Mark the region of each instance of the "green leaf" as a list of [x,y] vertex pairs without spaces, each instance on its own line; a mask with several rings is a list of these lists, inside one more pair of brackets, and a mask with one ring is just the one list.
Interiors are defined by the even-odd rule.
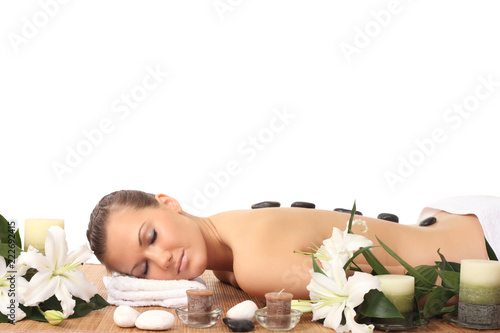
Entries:
[[43,302],[39,304],[40,309],[43,311],[51,310],[62,311],[62,306],[61,308],[60,302],[56,297],[54,294],[53,296],[52,296]]
[[448,302],[450,298],[456,294],[452,290],[438,286],[429,294],[429,296],[424,306],[424,317],[429,318],[439,315],[444,313],[446,303]]
[[18,229],[16,232],[10,227],[15,223],[11,222],[10,223],[0,214],[0,256],[4,257],[7,263],[7,265],[11,262],[13,258],[17,258],[21,252],[21,248],[17,245],[16,234],[18,234]]
[[[19,308],[26,314],[26,319],[29,319],[32,313],[33,307],[27,307],[21,304],[19,304]],[[36,312],[38,312],[37,310]]]
[[110,305],[103,297],[98,294],[95,294],[90,300],[91,302],[95,304],[95,306],[94,310],[98,310],[108,306]]
[[453,271],[460,272],[460,265],[459,263],[449,262],[445,259],[444,254],[443,256],[440,252],[440,249],[437,250],[439,251],[437,251],[441,259],[441,262],[436,262],[441,270]]
[[417,311],[415,311],[415,316],[416,314],[415,322],[418,324],[416,325],[422,326],[424,324],[422,320],[422,316],[421,311],[418,310],[419,308],[418,300],[415,296],[413,300],[414,304],[414,309],[417,309]]
[[389,272],[376,257],[371,251],[364,251],[363,254],[367,262],[376,274],[376,275],[389,274]]
[[93,303],[94,305],[94,310],[98,310],[103,308],[110,305],[109,304],[106,300],[104,300],[99,294],[95,294],[94,296],[90,298],[89,302],[87,302],[84,300],[75,296],[73,296],[73,300],[74,298],[76,302],[76,305],[82,304]]
[[404,316],[399,312],[395,306],[380,290],[372,289],[364,296],[364,300],[361,304],[357,309],[357,312],[363,315],[368,317],[379,318],[404,318]]
[[[21,252],[21,249],[14,244],[12,243],[7,244],[3,243],[1,244],[0,245],[0,256],[4,257],[7,261],[11,261],[9,260],[13,258],[17,258]],[[14,256],[13,254],[14,251]]]
[[353,232],[351,231],[352,227],[352,224],[356,210],[356,201],[354,201],[353,207],[352,207],[349,221],[347,231],[348,229],[348,233],[352,234]]
[[453,305],[451,306],[443,307],[442,312],[443,314],[455,312],[457,308],[457,305]]
[[15,231],[15,240],[16,246],[20,248],[21,250],[22,248],[22,244],[20,235],[19,228]]
[[447,261],[446,266],[443,266],[442,262],[438,261],[434,262],[439,266],[440,270],[452,271],[456,272],[460,272],[461,268],[461,264],[460,263],[452,262],[448,262]]
[[366,251],[373,247],[374,246],[369,246],[367,247],[363,247],[358,250],[357,251],[353,253],[352,257],[348,260],[344,266],[344,270],[348,270],[347,269],[352,262],[353,264],[353,261],[354,259],[365,251]]
[[313,269],[314,272],[316,273],[320,273],[326,276],[325,272],[320,268],[315,259],[314,255],[312,255]]
[[79,318],[84,316],[90,313],[95,308],[95,304],[91,302],[87,302],[89,303],[82,303],[75,305],[74,309],[74,313],[70,316],[68,317],[69,319],[74,318]]
[[40,322],[49,322],[45,319],[44,315],[39,312],[36,308],[37,307],[30,307],[31,311],[30,315],[27,314],[26,319],[32,320]]
[[[85,302],[84,300],[77,297],[73,296],[76,304],[74,309],[74,313],[67,319],[74,318],[79,318],[84,316],[88,314],[92,311],[102,309],[110,304],[105,300],[98,294],[95,294],[90,300],[89,302]],[[44,316],[38,311],[37,307],[26,307],[20,304],[20,308],[26,313],[26,319],[42,322],[47,322]],[[62,306],[61,308],[60,302],[54,295],[47,300],[39,304],[39,306],[42,311],[53,310],[62,311]]]
[[38,272],[38,270],[34,268],[29,268],[26,272],[24,276],[23,277],[28,281],[30,281],[33,276]]
[[[414,268],[417,272],[423,276],[430,282],[435,283],[437,279],[438,275],[437,270],[437,266],[435,265],[419,265]],[[419,286],[420,283],[422,287],[423,286],[424,286],[421,281],[417,281],[419,282],[415,284],[417,285],[415,286]]]
[[438,273],[441,278],[443,282],[443,287],[447,287],[452,289],[456,294],[458,294],[460,285],[460,274],[459,272],[451,271],[438,271]]
[[433,286],[434,284],[426,278],[410,265],[407,263],[392,250],[384,243],[377,237],[377,239],[382,247],[394,258],[407,270],[410,275],[414,276],[416,280],[421,280],[421,281],[424,285]]
[[0,313],[0,323],[10,323],[10,319],[6,316],[4,314]]
[[[438,275],[437,270],[437,265],[432,266],[430,265],[420,265],[415,267],[415,270],[423,276],[430,282],[435,283],[437,279]],[[422,296],[426,295],[432,291],[432,287],[418,279],[415,279],[415,296],[418,301]]]
[[491,247],[487,240],[485,238],[486,250],[487,248],[488,257],[491,261],[492,260],[498,261],[498,259],[494,251]]
[[7,244],[8,242],[9,223],[0,213],[0,243],[4,243]]

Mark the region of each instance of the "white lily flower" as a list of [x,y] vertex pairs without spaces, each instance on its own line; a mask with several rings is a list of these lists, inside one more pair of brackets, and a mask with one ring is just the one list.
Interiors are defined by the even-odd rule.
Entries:
[[29,269],[34,268],[38,270],[44,268],[43,261],[43,255],[35,248],[30,244],[27,252],[22,252],[16,260],[16,270],[20,276],[24,276]]
[[[11,273],[9,273],[6,264],[4,257],[0,257],[0,312],[9,318],[7,319],[18,321],[23,319],[26,315],[18,306],[18,301],[21,296],[23,289],[22,287],[25,280]],[[11,300],[17,298],[14,304]],[[14,287],[12,287],[12,283],[14,283]],[[14,312],[13,314],[12,309]]]
[[[378,278],[369,274],[361,272],[356,272],[348,280],[346,276],[341,258],[337,257],[330,262],[332,268],[325,274],[317,273],[311,270],[311,274],[312,278],[310,283],[307,287],[310,293],[310,298],[312,302],[313,320],[324,319],[324,326],[331,328],[338,332],[367,333],[373,332],[373,325],[358,324],[354,319],[356,315],[354,308],[361,304],[366,293],[372,289],[380,289],[380,282]],[[346,320],[345,325],[341,325],[343,314]]]
[[323,241],[323,245],[320,247],[315,255],[315,257],[319,259],[324,269],[328,272],[330,265],[330,261],[338,257],[340,258],[343,266],[353,255],[353,253],[362,247],[372,246],[373,242],[364,236],[348,233],[347,230],[343,231],[334,227],[330,238]]
[[47,236],[45,244],[45,256],[33,251],[21,254],[19,262],[26,267],[35,267],[38,271],[28,283],[28,288],[24,296],[24,306],[35,306],[51,297],[54,294],[60,302],[65,318],[66,318],[74,313],[75,301],[72,296],[78,297],[88,302],[97,292],[97,288],[86,279],[84,275],[78,268],[93,255],[86,243],[68,254],[68,249],[64,230],[57,226],[52,226],[47,231]]

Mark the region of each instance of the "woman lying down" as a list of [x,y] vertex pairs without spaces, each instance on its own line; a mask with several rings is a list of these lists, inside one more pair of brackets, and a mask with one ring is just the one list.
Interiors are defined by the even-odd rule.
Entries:
[[[101,199],[91,214],[87,235],[90,245],[96,256],[109,270],[142,278],[164,280],[192,279],[199,276],[207,269],[212,270],[219,280],[239,288],[249,294],[263,299],[266,292],[284,290],[293,294],[295,299],[309,299],[309,293],[306,288],[311,279],[312,259],[295,251],[311,252],[312,244],[321,245],[324,239],[331,238],[333,227],[345,230],[349,214],[333,211],[298,208],[268,208],[227,211],[207,217],[198,217],[185,212],[174,198],[163,194],[155,195],[139,191],[121,190],[107,195]],[[376,236],[412,266],[424,264],[433,265],[438,258],[437,249],[450,261],[458,262],[462,259],[488,259],[484,235],[498,254],[498,244],[491,241],[500,239],[497,228],[490,231],[491,222],[480,221],[482,212],[472,215],[463,203],[478,201],[475,205],[483,208],[485,199],[500,215],[500,199],[492,197],[472,197],[468,199],[460,198],[442,201],[442,206],[451,208],[428,208],[422,213],[436,217],[437,223],[427,226],[400,224],[363,216],[369,230],[363,234],[377,246],[378,242]],[[379,246],[371,250],[391,273],[404,273],[403,267]],[[362,256],[358,256],[354,262],[364,270],[372,271]],[[359,235],[363,226],[354,225],[352,231]],[[446,212],[458,210],[457,214]]]

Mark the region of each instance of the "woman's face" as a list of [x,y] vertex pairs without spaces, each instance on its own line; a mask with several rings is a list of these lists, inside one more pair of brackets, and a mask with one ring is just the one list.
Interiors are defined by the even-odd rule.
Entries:
[[158,207],[138,209],[122,208],[111,214],[107,226],[107,244],[106,261],[109,267],[118,272],[142,278],[170,280],[177,279],[192,279],[202,274],[206,268],[207,262],[207,254],[205,242],[200,229],[195,221],[179,213],[183,211],[174,209],[163,203]]

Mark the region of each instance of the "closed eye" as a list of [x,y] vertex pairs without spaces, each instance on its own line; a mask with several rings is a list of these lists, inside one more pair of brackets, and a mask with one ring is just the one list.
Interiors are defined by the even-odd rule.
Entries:
[[150,244],[152,244],[156,241],[157,237],[157,233],[155,229],[153,229],[153,233]]
[[[150,245],[154,244],[157,238],[157,233],[155,229],[153,229],[152,235],[150,243]],[[145,262],[145,267],[143,272],[143,276],[146,276],[148,272],[149,264],[147,259]]]

